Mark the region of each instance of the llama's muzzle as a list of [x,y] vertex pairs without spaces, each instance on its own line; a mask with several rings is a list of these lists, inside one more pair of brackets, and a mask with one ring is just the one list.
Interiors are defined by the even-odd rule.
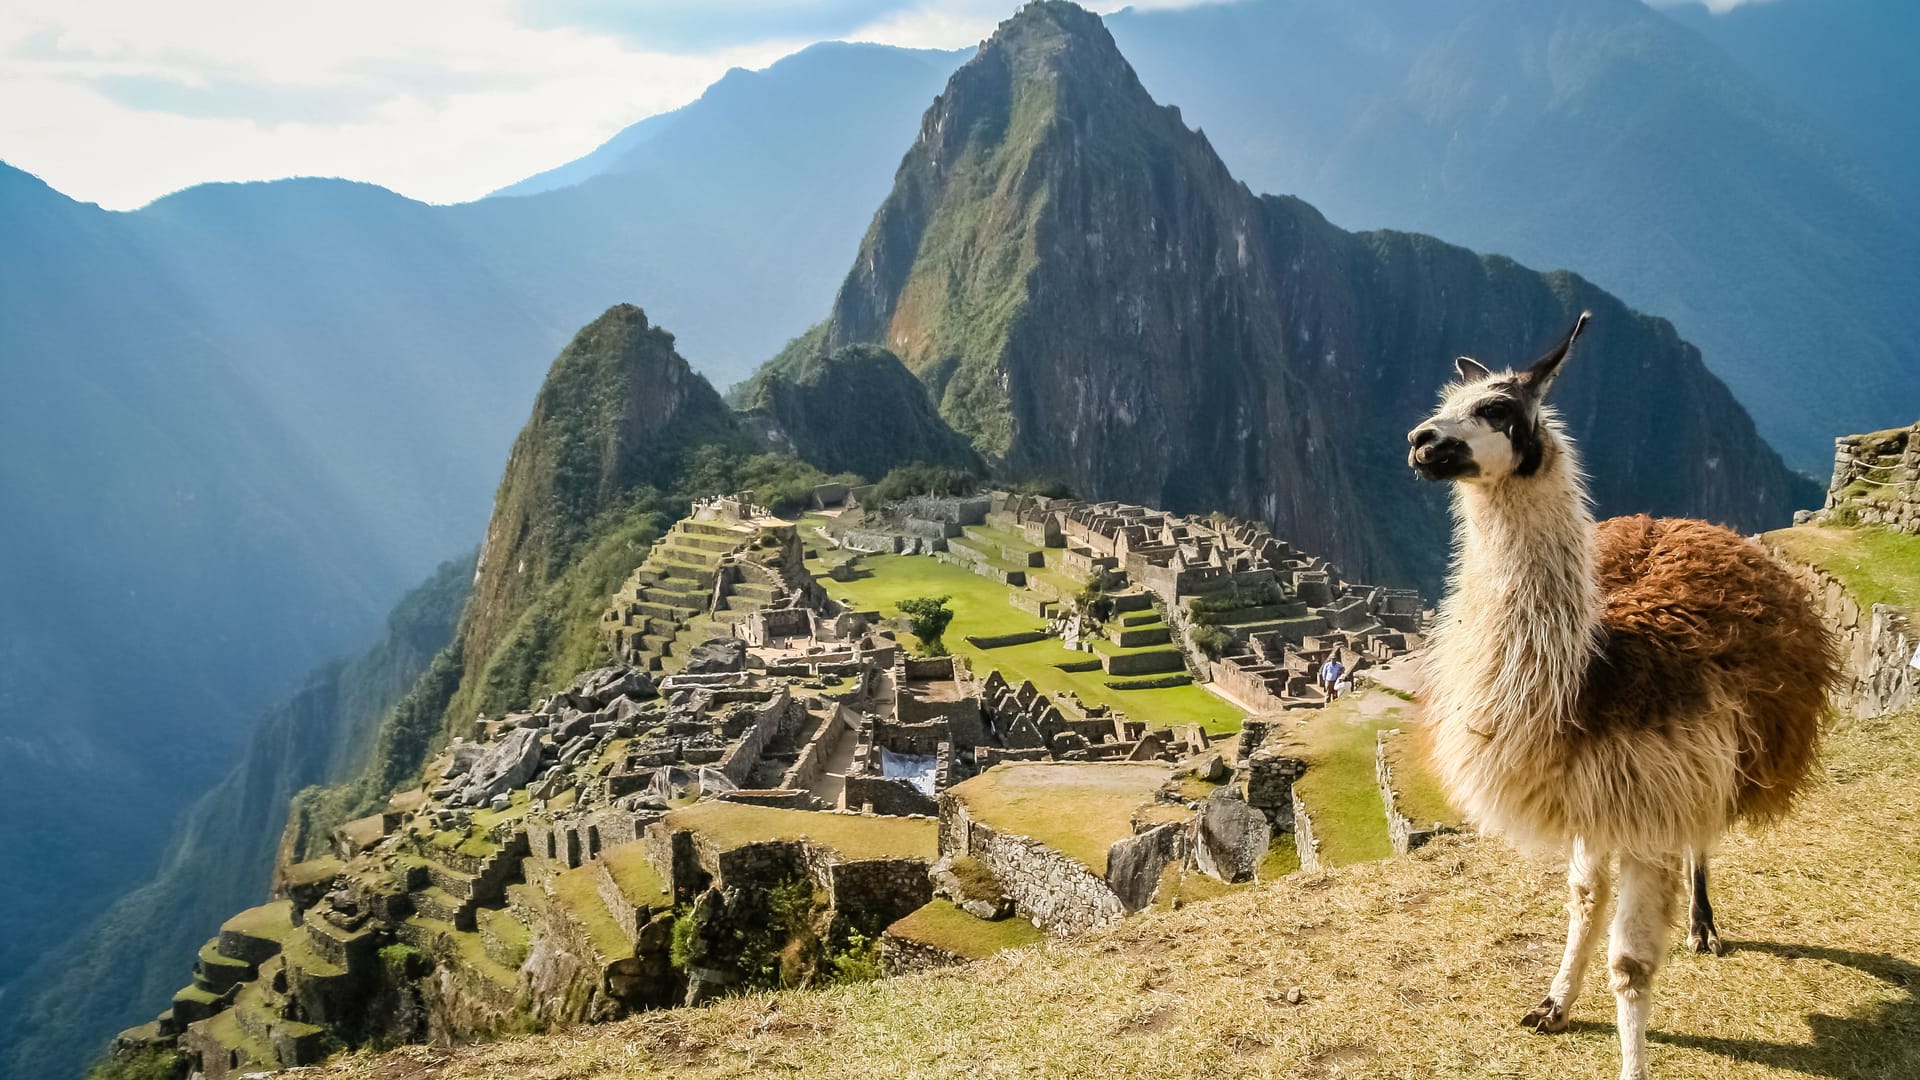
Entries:
[[1434,426],[1429,424],[1415,429],[1409,433],[1410,449],[1408,457],[1409,466],[1422,478],[1432,481],[1455,479],[1472,474],[1477,471],[1470,448],[1464,441],[1456,437],[1442,435]]

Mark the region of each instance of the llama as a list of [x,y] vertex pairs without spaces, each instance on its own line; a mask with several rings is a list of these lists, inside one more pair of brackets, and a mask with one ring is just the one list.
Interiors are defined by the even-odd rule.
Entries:
[[1452,481],[1456,531],[1453,570],[1428,652],[1425,709],[1435,771],[1473,823],[1526,849],[1569,851],[1569,932],[1563,959],[1547,996],[1522,1021],[1543,1033],[1563,1030],[1583,984],[1594,925],[1610,896],[1609,861],[1618,856],[1618,898],[1608,953],[1625,1079],[1645,1078],[1645,1039],[1652,980],[1663,956],[1683,872],[1691,888],[1690,946],[1717,954],[1721,947],[1707,895],[1706,859],[1731,822],[1772,820],[1783,814],[1814,762],[1827,691],[1839,672],[1836,649],[1798,584],[1755,543],[1706,522],[1638,516],[1595,523],[1575,449],[1545,395],[1590,316],[1583,312],[1563,341],[1525,371],[1496,373],[1463,356],[1435,414],[1410,433],[1409,465],[1425,479]]

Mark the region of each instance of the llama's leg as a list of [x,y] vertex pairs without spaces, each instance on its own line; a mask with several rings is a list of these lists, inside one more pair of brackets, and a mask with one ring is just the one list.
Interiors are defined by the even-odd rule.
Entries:
[[1568,936],[1562,963],[1545,999],[1524,1016],[1522,1023],[1541,1032],[1560,1032],[1567,1027],[1569,1014],[1582,989],[1592,949],[1592,933],[1607,902],[1610,886],[1607,868],[1607,853],[1592,850],[1582,839],[1576,838],[1572,846],[1568,872],[1569,898],[1567,908],[1569,915]]
[[1613,923],[1609,951],[1611,983],[1616,996],[1617,1025],[1622,1052],[1622,1080],[1645,1080],[1647,1073],[1645,1061],[1646,1034],[1654,976],[1662,960],[1677,901],[1675,885],[1678,867],[1668,860],[1622,855],[1620,870],[1618,904]]
[[1688,878],[1690,894],[1690,916],[1688,945],[1695,952],[1721,955],[1725,949],[1718,934],[1707,890],[1708,878],[1706,854],[1694,851],[1688,858]]

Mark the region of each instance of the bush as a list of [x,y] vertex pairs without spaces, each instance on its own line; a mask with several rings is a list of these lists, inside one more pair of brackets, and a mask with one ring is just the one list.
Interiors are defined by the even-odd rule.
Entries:
[[942,640],[944,632],[953,618],[953,612],[946,606],[950,597],[944,596],[905,599],[896,604],[899,611],[908,618],[911,632],[932,655],[944,655],[945,648]]
[[97,1064],[87,1073],[86,1080],[178,1080],[188,1074],[188,1062],[174,1050],[162,1047],[150,1047],[129,1054],[117,1055]]
[[969,470],[956,467],[916,463],[894,468],[876,484],[874,496],[879,502],[896,502],[915,495],[955,496],[973,494],[979,487],[979,478]]
[[1098,583],[1090,583],[1075,596],[1076,611],[1084,617],[1103,623],[1113,615],[1113,602]]
[[1219,627],[1210,625],[1198,625],[1190,633],[1190,639],[1193,645],[1211,659],[1217,660],[1226,652],[1232,641],[1232,635]]
[[833,984],[844,984],[877,980],[882,974],[878,940],[855,931],[848,933],[845,948],[828,955],[828,983]]

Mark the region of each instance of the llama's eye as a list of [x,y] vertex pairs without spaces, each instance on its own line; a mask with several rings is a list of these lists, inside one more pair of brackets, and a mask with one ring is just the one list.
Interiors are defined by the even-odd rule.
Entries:
[[1476,417],[1492,424],[1504,423],[1511,415],[1510,407],[1506,403],[1497,401],[1480,405],[1473,411]]

